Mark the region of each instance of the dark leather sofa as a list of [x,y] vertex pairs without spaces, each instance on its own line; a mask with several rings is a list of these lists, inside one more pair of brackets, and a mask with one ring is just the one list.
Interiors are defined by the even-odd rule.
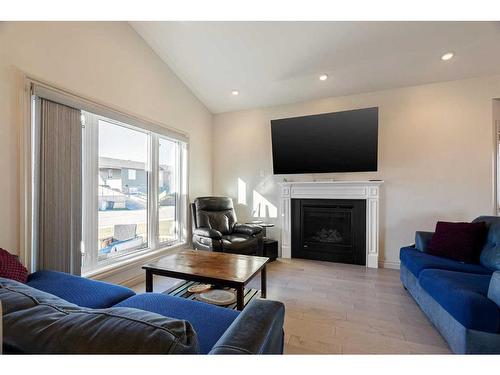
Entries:
[[280,302],[260,299],[254,300],[240,312],[200,302],[158,293],[136,294],[128,288],[53,271],[39,271],[30,275],[28,283],[24,284],[0,277],[0,299],[3,310],[3,353],[48,354],[269,354],[281,354],[283,350],[284,305]]
[[263,231],[262,227],[255,225],[248,225],[237,223],[237,218],[234,209],[232,199],[227,197],[199,197],[191,204],[193,236],[192,239],[194,249],[248,255],[262,255],[263,243]]

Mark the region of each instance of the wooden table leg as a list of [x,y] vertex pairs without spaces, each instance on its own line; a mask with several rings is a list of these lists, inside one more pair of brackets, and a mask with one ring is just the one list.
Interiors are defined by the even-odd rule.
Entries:
[[267,282],[267,277],[266,266],[265,264],[261,271],[261,298],[266,298],[267,288],[266,286]]
[[146,292],[153,292],[153,275],[151,271],[150,270],[146,270]]
[[241,311],[244,307],[244,287],[243,285],[236,288],[237,292],[237,310]]

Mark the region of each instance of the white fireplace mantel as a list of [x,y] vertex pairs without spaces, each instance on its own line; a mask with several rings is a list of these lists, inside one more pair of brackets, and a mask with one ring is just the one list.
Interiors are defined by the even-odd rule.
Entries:
[[378,268],[379,240],[379,213],[380,185],[384,182],[379,180],[377,181],[328,181],[306,182],[285,182],[281,183],[281,200],[282,258],[291,258],[291,199],[362,199],[366,200],[366,266],[372,268]]

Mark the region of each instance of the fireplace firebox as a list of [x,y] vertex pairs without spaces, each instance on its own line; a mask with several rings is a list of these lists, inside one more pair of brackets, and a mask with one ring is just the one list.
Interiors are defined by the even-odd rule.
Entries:
[[292,210],[291,221],[292,233],[292,257],[362,265],[366,265],[366,201],[354,199],[347,200],[335,199],[291,199]]

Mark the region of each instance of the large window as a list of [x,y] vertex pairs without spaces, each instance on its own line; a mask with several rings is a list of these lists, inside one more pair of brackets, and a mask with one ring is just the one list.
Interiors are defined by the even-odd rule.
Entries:
[[82,273],[89,272],[146,252],[178,244],[185,240],[185,203],[185,183],[186,143],[145,129],[91,113],[82,111],[83,133],[83,209]]
[[120,256],[148,246],[148,173],[149,169],[148,154],[150,136],[145,132],[132,129],[99,118],[98,126],[98,262],[114,257]]

